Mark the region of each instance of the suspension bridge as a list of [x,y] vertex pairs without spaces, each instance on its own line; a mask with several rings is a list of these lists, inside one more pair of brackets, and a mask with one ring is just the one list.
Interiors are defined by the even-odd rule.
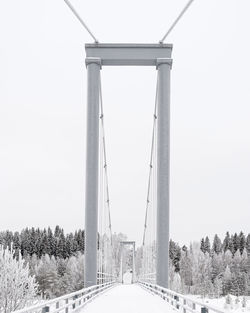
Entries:
[[[158,44],[110,44],[100,43],[87,26],[68,0],[64,1],[94,40],[94,43],[85,45],[86,53],[86,64],[88,81],[87,92],[87,132],[86,169],[85,238],[84,271],[84,289],[15,312],[17,313],[72,312],[92,313],[97,312],[160,312],[172,312],[176,311],[198,313],[214,312],[221,313],[222,311],[177,293],[169,289],[169,144],[170,118],[170,74],[172,66],[172,45],[163,42],[181,18],[194,0],[189,1]],[[148,185],[145,204],[145,216],[140,264],[135,264],[136,250],[134,241],[121,241],[119,245],[119,253],[115,253],[112,238],[112,231],[106,143],[104,121],[104,108],[101,79],[101,70],[107,66],[148,66],[155,67],[157,74],[155,102],[153,111],[151,149],[149,160],[149,166]],[[130,265],[131,280],[129,284],[125,284],[124,278],[127,247],[131,248],[132,255]],[[120,270],[118,274],[115,270],[116,262],[120,262]]]

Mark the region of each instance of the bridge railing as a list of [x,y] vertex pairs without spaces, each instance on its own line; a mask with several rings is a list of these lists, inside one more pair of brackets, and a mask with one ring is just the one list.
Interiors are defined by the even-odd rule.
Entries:
[[161,297],[165,300],[178,311],[180,312],[187,313],[189,312],[194,313],[225,313],[225,311],[203,303],[180,294],[168,289],[159,286],[151,283],[139,281],[138,283],[143,287],[149,291],[160,296]]
[[156,278],[156,273],[154,272],[150,273],[145,273],[140,276],[140,281],[146,282],[148,283],[155,284]]
[[68,313],[73,312],[83,306],[90,301],[95,297],[113,286],[116,282],[112,280],[111,282],[100,284],[87,288],[82,289],[76,292],[59,297],[45,302],[41,304],[36,305],[13,312],[14,313],[43,313],[47,312],[56,313]]
[[117,279],[114,275],[108,273],[98,272],[97,273],[97,283],[98,285],[114,281]]

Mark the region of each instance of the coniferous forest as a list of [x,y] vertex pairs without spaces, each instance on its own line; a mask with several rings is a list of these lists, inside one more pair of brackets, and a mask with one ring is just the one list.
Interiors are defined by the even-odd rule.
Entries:
[[232,235],[227,232],[223,240],[216,234],[212,241],[207,237],[201,239],[200,243],[193,243],[188,247],[184,246],[181,248],[171,240],[170,245],[170,257],[172,261],[170,268],[170,285],[172,289],[187,294],[195,294],[204,296],[217,297],[224,295],[231,294],[236,296],[245,295],[250,295],[250,233],[246,237],[243,232],[232,234]]
[[[250,234],[244,236],[243,232],[232,234],[227,233],[224,238],[220,238],[216,234],[211,241],[208,237],[202,238],[200,242],[191,243],[189,247],[180,245],[172,240],[170,242],[170,288],[179,292],[187,294],[198,294],[204,296],[215,297],[219,297],[223,295],[232,294],[237,296],[250,294]],[[58,226],[53,231],[51,228],[43,229],[27,228],[19,232],[4,231],[0,233],[0,245],[3,249],[12,250],[14,258],[23,260],[28,267],[29,274],[35,278],[37,294],[42,298],[47,299],[55,297],[78,290],[83,288],[84,278],[84,230],[79,230],[72,233],[65,234],[63,229]],[[114,253],[118,254],[119,246],[119,242],[126,239],[125,234],[113,234],[113,242],[115,249]],[[137,272],[140,272],[140,267],[141,247],[137,247],[136,264]],[[116,254],[115,272],[117,276],[119,272],[119,259]]]

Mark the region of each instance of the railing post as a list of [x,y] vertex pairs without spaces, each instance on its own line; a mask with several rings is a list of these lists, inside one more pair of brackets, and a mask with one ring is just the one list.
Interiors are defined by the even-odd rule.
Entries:
[[[183,299],[183,304],[185,307],[187,303],[186,299]],[[186,309],[187,308],[183,307],[183,313],[186,313]]]
[[174,297],[176,308],[179,309],[179,303],[178,305],[179,298],[176,294]]
[[[69,310],[67,306],[65,309],[65,313],[68,313]],[[65,301],[66,306],[68,304],[69,300],[67,298]]]
[[60,308],[59,307],[59,302],[56,302],[56,309]]
[[196,310],[196,305],[193,301],[192,305],[192,309],[195,310]]
[[165,300],[164,290],[162,288],[161,292],[162,294],[162,298]]

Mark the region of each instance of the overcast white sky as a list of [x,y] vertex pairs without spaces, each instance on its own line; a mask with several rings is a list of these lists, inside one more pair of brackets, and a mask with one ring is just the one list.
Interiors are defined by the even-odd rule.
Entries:
[[[0,0],[0,230],[19,230],[27,226],[53,227],[58,224],[71,231],[84,226],[85,129],[86,125],[86,76],[84,43],[93,41],[65,5],[63,0]],[[228,230],[232,232],[249,232],[250,208],[250,50],[250,4],[249,0],[196,0],[166,42],[174,43],[173,58],[171,108],[171,237],[181,243],[198,240],[205,235],[223,234]],[[129,237],[141,243],[144,217],[156,76],[156,70],[152,68],[104,68],[102,72],[113,229],[127,233]],[[185,4],[185,0],[104,0],[71,0],[101,42],[131,42],[154,43],[159,41],[170,24]]]

